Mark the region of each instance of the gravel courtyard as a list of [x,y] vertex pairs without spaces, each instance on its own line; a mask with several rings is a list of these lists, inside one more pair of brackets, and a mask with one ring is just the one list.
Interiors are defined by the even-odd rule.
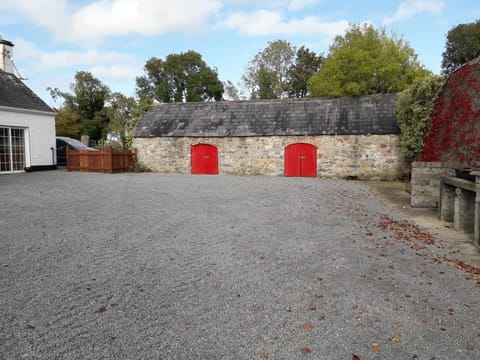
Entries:
[[305,178],[165,175],[158,174],[92,174],[54,171],[0,176],[0,359],[260,359],[480,359],[480,285],[477,270],[458,260],[459,255],[438,245],[436,239],[405,219],[362,183]]

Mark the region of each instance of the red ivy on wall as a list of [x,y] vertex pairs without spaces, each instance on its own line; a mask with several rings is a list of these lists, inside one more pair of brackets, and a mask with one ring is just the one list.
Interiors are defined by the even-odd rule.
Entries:
[[480,169],[480,63],[472,63],[464,66],[450,77],[442,93],[435,104],[430,127],[424,137],[423,161],[445,161],[454,162],[465,167]]

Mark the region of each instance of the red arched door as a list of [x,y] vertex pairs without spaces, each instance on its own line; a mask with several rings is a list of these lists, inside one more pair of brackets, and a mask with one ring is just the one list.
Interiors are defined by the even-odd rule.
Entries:
[[285,153],[284,175],[288,176],[317,177],[317,148],[313,145],[305,143],[298,143],[290,145],[285,148]]
[[191,174],[218,174],[218,154],[217,147],[207,144],[198,144],[191,147]]

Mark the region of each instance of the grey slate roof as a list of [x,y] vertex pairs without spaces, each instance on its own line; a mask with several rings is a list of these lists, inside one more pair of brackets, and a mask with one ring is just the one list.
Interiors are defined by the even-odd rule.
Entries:
[[331,99],[294,99],[259,101],[232,101],[161,104],[144,115],[136,125],[134,137],[226,137],[303,135],[366,134],[395,134],[399,133],[393,110],[397,94],[381,94],[354,98],[347,97]]
[[0,70],[0,106],[8,107],[12,108],[34,110],[54,113],[53,110],[39,97],[20,80],[14,75]]

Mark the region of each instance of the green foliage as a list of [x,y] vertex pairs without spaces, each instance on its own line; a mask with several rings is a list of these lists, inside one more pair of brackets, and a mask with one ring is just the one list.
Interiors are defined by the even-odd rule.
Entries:
[[224,89],[224,99],[227,100],[239,101],[245,98],[243,96],[234,84],[229,80],[228,81],[223,83]]
[[394,93],[402,91],[412,84],[415,79],[423,78],[429,74],[418,61],[414,50],[403,40],[395,35],[387,36],[385,29],[376,29],[370,25],[351,25],[349,29],[344,36],[337,36],[330,48],[329,54],[323,63],[322,69],[308,80],[308,88],[312,97],[326,97],[357,96],[381,93]]
[[152,172],[152,170],[150,167],[143,163],[135,159],[132,165],[129,170],[129,172],[141,173],[146,172]]
[[117,92],[112,94],[109,101],[109,105],[106,109],[109,119],[109,123],[106,131],[115,135],[119,140],[123,148],[127,147],[127,137],[129,132],[131,119],[137,104],[133,97],[127,97],[120,93]]
[[288,71],[293,62],[296,49],[288,42],[284,40],[278,40],[273,42],[269,42],[266,48],[256,54],[247,66],[246,72],[242,77],[242,81],[249,90],[253,99],[277,99],[283,97],[288,88]]
[[305,98],[308,94],[308,87],[307,89],[308,80],[316,73],[321,70],[324,59],[323,55],[318,55],[303,46],[297,50],[295,61],[288,69],[288,89],[289,97],[298,98]]
[[405,163],[409,168],[411,163],[420,159],[422,154],[424,144],[423,141],[425,132],[428,128],[431,122],[431,118],[436,100],[446,81],[445,77],[436,75],[431,76],[417,80],[408,88],[402,92],[400,94],[394,109],[397,119],[398,125],[401,131],[400,143],[402,153],[405,159]]
[[126,137],[126,141],[128,148],[132,148],[133,136],[133,131],[135,126],[138,121],[145,113],[153,108],[153,100],[147,97],[143,98],[140,98],[136,106],[132,109],[131,116],[130,120],[128,124]]
[[442,55],[442,72],[449,75],[469,61],[479,56],[480,56],[480,20],[477,20],[476,22],[458,25],[452,28],[447,34],[447,39],[445,47],[445,50]]
[[63,136],[70,137],[76,139],[80,139],[83,129],[83,125],[80,118],[78,114],[71,109],[67,108],[61,108],[57,113],[55,117],[55,127],[57,136]]
[[189,51],[185,53],[168,55],[164,61],[155,57],[153,57],[146,62],[144,69],[145,75],[136,79],[137,91],[138,98],[148,98],[166,103],[173,102],[191,102],[213,100],[221,100],[224,92],[223,83],[219,81],[217,71],[209,67],[202,59],[201,55],[193,51]]
[[79,118],[82,125],[81,127],[90,137],[90,139],[95,141],[101,139],[105,134],[109,120],[107,115],[104,110],[105,103],[109,96],[110,92],[109,88],[96,78],[90,73],[85,71],[78,71],[75,75],[75,80],[71,87],[72,93],[63,92],[58,89],[47,88],[54,99],[60,98],[64,98],[64,109],[71,113],[75,113]]

